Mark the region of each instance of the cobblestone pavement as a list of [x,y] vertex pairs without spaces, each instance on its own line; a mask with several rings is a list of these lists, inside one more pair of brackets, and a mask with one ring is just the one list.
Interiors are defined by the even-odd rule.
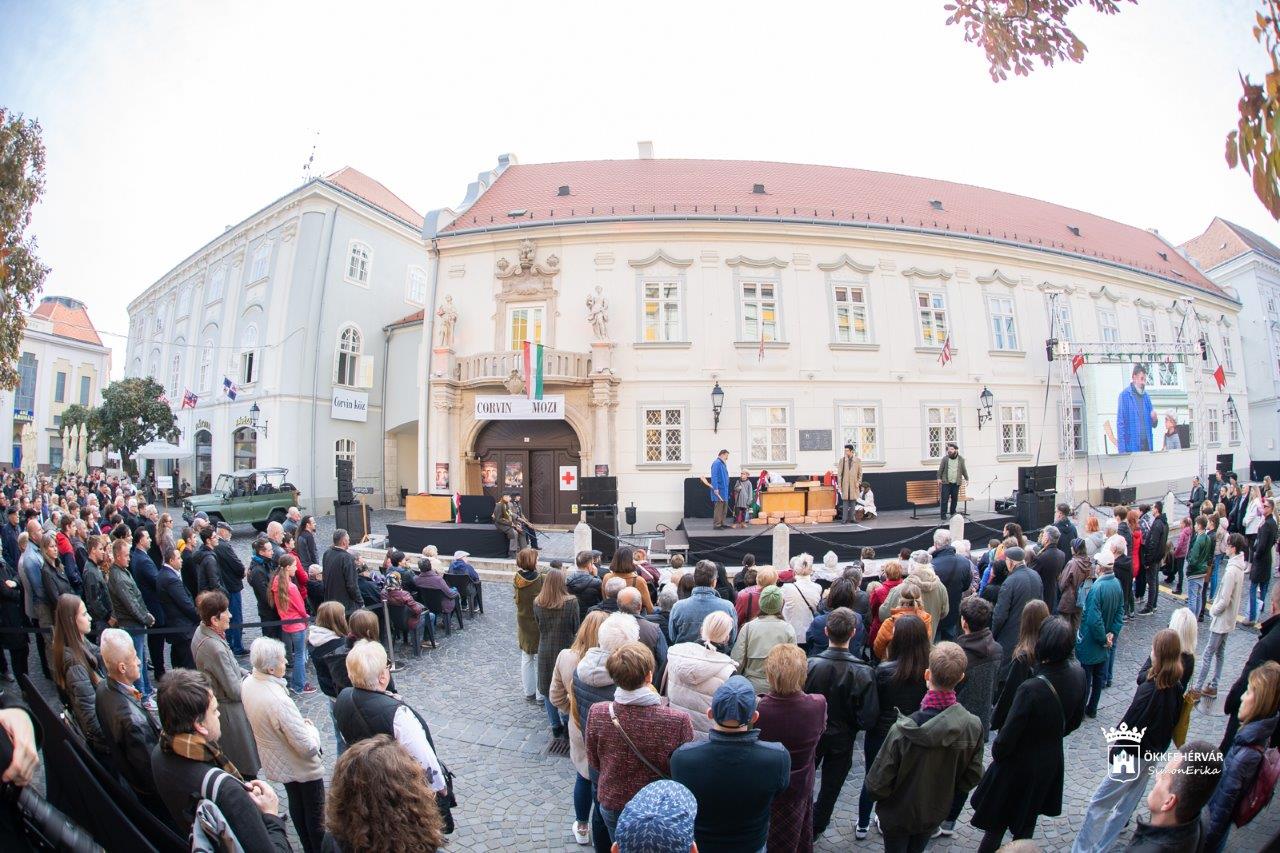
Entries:
[[[447,849],[458,851],[580,851],[571,836],[574,770],[567,757],[547,755],[549,736],[544,712],[522,698],[512,599],[505,584],[488,581],[485,614],[466,619],[464,630],[437,631],[437,650],[423,649],[420,659],[409,657],[394,679],[400,692],[427,720],[442,756],[457,775],[457,829]],[[1137,670],[1149,651],[1151,639],[1181,602],[1162,594],[1157,614],[1127,623],[1121,636],[1113,688],[1105,690],[1097,719],[1086,722],[1067,739],[1063,816],[1039,820],[1034,839],[1044,851],[1068,850],[1093,792],[1103,777],[1106,745],[1100,729],[1118,724],[1132,698]],[[883,850],[882,842],[874,830],[864,842],[853,839],[857,797],[863,774],[861,757],[856,759],[828,831],[815,843],[815,851]],[[1246,829],[1232,832],[1228,850],[1261,850],[1280,825],[1280,802],[1275,802]],[[299,707],[321,730],[327,781],[336,756],[327,699],[320,693],[299,700]],[[1257,633],[1243,628],[1229,638],[1226,669],[1220,683],[1222,695],[1235,680]],[[967,806],[952,838],[936,838],[929,850],[966,851],[976,849],[982,833],[967,823],[972,810]],[[1218,743],[1226,721],[1219,709],[1192,714],[1190,737]],[[254,534],[246,527],[234,539],[246,562]],[[317,538],[322,546],[332,538],[332,518],[319,519]],[[375,512],[374,526],[379,532],[398,512]],[[256,608],[251,593],[244,598],[246,620],[254,619]],[[33,660],[32,674],[51,697],[55,695],[52,685],[41,680]],[[1200,651],[1207,641],[1207,622],[1202,628]],[[1145,801],[1135,816],[1147,816]],[[286,802],[283,789],[279,788],[282,812]],[[251,628],[246,640],[258,634]]]

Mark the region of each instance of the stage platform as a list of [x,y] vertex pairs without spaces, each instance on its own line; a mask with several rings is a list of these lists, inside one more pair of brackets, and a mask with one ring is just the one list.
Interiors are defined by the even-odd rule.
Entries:
[[[858,558],[863,547],[875,547],[877,559],[896,556],[900,548],[926,549],[932,545],[933,532],[944,524],[936,514],[937,510],[922,509],[914,520],[908,510],[884,511],[875,519],[863,523],[794,525],[790,535],[790,554],[811,553],[818,562],[828,550],[834,551],[841,562]],[[680,525],[689,537],[689,560],[709,559],[728,565],[740,565],[745,554],[753,554],[759,564],[772,563],[772,525],[748,526],[742,529],[713,530],[711,519],[687,518]],[[989,539],[998,537],[1005,523],[1017,520],[1012,514],[972,511],[965,519],[965,536],[972,544],[974,551],[984,548]]]
[[418,554],[426,545],[436,545],[441,558],[448,558],[458,550],[464,550],[479,558],[506,558],[508,554],[508,539],[492,524],[457,524],[446,522],[405,521],[387,523],[389,545],[408,554]]

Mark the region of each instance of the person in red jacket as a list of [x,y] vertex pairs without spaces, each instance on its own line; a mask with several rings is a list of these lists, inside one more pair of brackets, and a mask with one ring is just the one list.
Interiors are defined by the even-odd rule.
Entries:
[[306,644],[307,614],[303,597],[293,579],[297,569],[297,558],[290,554],[283,554],[270,582],[269,592],[279,618],[286,623],[281,628],[283,641],[292,649],[292,669],[290,675],[290,689],[298,695],[312,695],[317,689],[306,680]]
[[869,611],[871,619],[870,626],[866,635],[869,646],[877,635],[882,621],[878,615],[881,607],[887,599],[891,591],[903,582],[903,568],[901,562],[891,560],[882,565],[883,581],[870,595]]

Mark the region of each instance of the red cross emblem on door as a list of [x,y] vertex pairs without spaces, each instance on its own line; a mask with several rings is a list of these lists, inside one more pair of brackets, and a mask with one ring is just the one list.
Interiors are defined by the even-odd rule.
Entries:
[[575,486],[577,477],[575,467],[571,466],[561,466],[559,479],[561,484],[560,490],[572,490]]

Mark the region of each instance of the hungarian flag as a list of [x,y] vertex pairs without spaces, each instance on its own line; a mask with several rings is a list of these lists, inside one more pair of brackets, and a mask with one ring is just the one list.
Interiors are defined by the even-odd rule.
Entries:
[[1225,372],[1223,367],[1220,363],[1212,375],[1217,384],[1219,391],[1223,390],[1225,386],[1226,380]]
[[1086,362],[1085,358],[1082,353],[1077,353],[1072,358],[1072,372],[1074,373],[1078,371]]
[[941,366],[945,366],[952,360],[953,356],[951,340],[949,333],[944,342],[938,361]]
[[543,344],[523,341],[523,366],[527,397],[532,400],[543,400],[544,388],[544,349]]

